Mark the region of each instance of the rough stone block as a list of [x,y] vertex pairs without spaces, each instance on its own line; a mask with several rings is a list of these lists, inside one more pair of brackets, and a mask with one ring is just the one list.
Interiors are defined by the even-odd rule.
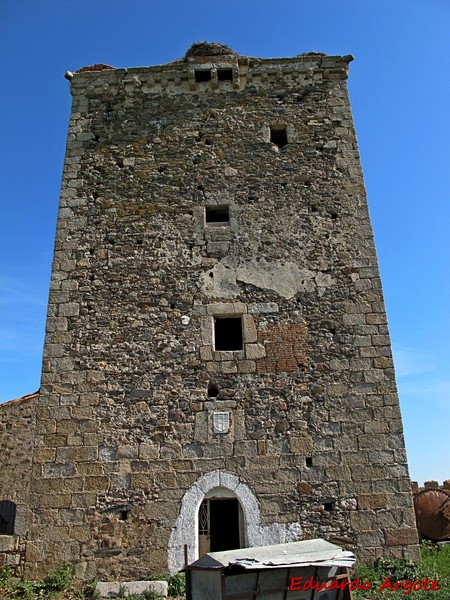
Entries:
[[254,343],[256,344],[246,344],[245,350],[246,358],[249,359],[255,359],[262,358],[266,356],[266,350],[263,344]]
[[219,361],[235,361],[244,359],[244,351],[214,351],[213,356],[214,360]]
[[201,331],[202,341],[204,345],[212,346],[214,341],[213,321],[212,317],[201,317]]
[[35,463],[49,463],[55,461],[56,455],[56,448],[35,448],[34,453],[34,459]]
[[380,547],[384,545],[384,534],[380,531],[364,531],[366,532],[361,532],[357,534],[357,538],[358,546],[365,547]]
[[206,367],[206,371],[211,374],[217,374],[221,372],[221,368],[220,363],[212,362],[207,362]]
[[40,508],[50,509],[69,508],[71,507],[71,494],[49,494],[41,497],[39,502]]
[[65,304],[61,304],[59,307],[59,316],[62,317],[78,316],[80,308],[78,304],[74,303],[67,303]]
[[113,461],[117,460],[117,448],[108,446],[99,446],[98,453],[98,457],[100,461],[107,462]]
[[19,554],[15,553],[14,554],[10,554],[6,556],[6,565],[14,567],[16,567],[20,564],[21,560],[21,558]]
[[244,315],[247,311],[247,306],[240,302],[233,302],[229,303],[221,303],[209,304],[207,307],[207,311],[208,315],[220,316],[237,315]]
[[251,344],[257,342],[257,333],[254,320],[252,316],[244,314],[242,317],[243,331],[243,337],[245,344]]
[[207,244],[207,251],[208,255],[213,256],[223,256],[227,254],[229,250],[230,244],[229,242],[221,241],[208,241]]
[[61,420],[57,421],[56,428],[56,432],[59,433],[68,434],[73,433],[77,431],[77,422],[74,420],[70,420],[66,419],[68,420]]
[[226,373],[230,374],[233,373],[237,373],[238,370],[237,363],[233,361],[224,361],[218,364],[220,364],[220,369],[222,373]]
[[411,545],[418,544],[418,532],[416,528],[400,528],[386,531],[385,538],[386,536],[386,545],[390,546],[403,545]]
[[233,443],[226,441],[221,441],[216,444],[210,444],[204,445],[203,449],[203,453],[204,457],[209,458],[215,458],[229,456],[233,456]]
[[351,467],[352,478],[354,481],[365,480],[374,480],[383,479],[386,474],[385,469],[381,466],[377,466],[367,465],[363,468],[357,467]]
[[200,349],[200,357],[202,360],[209,361],[213,360],[213,355],[212,346],[201,346]]
[[206,442],[208,439],[208,414],[205,410],[205,412],[197,412],[195,415],[194,436],[194,440],[201,442]]
[[96,491],[100,492],[109,490],[110,482],[109,477],[105,476],[86,476],[84,483],[84,489],[88,491]]
[[128,582],[97,582],[95,589],[102,598],[117,598],[130,596],[136,594],[143,594],[146,592],[153,593],[162,597],[168,597],[168,583],[165,581],[130,581]]
[[17,536],[11,535],[0,535],[0,552],[7,552],[14,551],[16,548],[17,541]]
[[143,460],[148,460],[155,459],[159,458],[160,448],[158,445],[152,444],[139,444],[139,458]]
[[368,509],[375,509],[386,508],[387,505],[386,496],[384,493],[375,493],[371,494],[360,494],[358,497],[358,504],[359,508],[363,510]]
[[85,475],[89,476],[104,475],[104,465],[100,462],[85,462],[83,463],[78,463],[76,469],[78,475]]
[[49,477],[59,478],[64,477],[69,477],[75,475],[75,467],[71,464],[65,464],[57,463],[51,462],[53,463],[43,464],[43,472],[44,476]]
[[248,314],[268,314],[275,313],[279,312],[279,308],[278,304],[271,302],[265,303],[250,303],[248,306]]
[[289,439],[289,446],[292,453],[296,454],[300,454],[304,456],[311,454],[313,450],[314,444],[313,439],[310,435],[306,434],[299,436],[291,436]]
[[127,444],[119,445],[117,448],[117,455],[118,459],[138,459],[138,448],[135,444]]
[[257,442],[252,440],[250,441],[245,441],[235,442],[234,446],[234,450],[237,455],[245,456],[250,457],[257,455]]
[[239,373],[254,373],[256,370],[256,365],[255,361],[249,360],[242,360],[237,362],[237,368]]
[[358,444],[360,449],[369,449],[370,451],[379,450],[385,450],[387,446],[386,440],[386,436],[379,434],[366,434],[358,436]]
[[76,448],[61,447],[57,449],[57,460],[64,462],[66,461],[70,463],[96,461],[98,457],[98,447],[91,447],[85,446],[83,447],[74,447]]

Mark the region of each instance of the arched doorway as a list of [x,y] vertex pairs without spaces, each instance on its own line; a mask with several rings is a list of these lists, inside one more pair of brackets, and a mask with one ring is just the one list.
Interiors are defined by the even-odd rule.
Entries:
[[209,552],[230,550],[244,547],[243,515],[241,506],[237,498],[234,493],[227,489],[222,487],[216,487],[209,491],[205,496],[198,509],[198,541],[199,557]]
[[[198,521],[201,504],[206,500],[233,499],[238,502],[239,534],[239,547],[247,547],[281,543],[288,541],[296,541],[301,539],[301,528],[299,523],[275,523],[261,524],[259,503],[255,494],[249,485],[243,482],[235,474],[225,471],[217,470],[205,473],[185,492],[181,500],[180,512],[173,525],[168,546],[168,568],[171,573],[176,573],[186,564],[198,559],[200,555],[199,540],[199,525]],[[218,515],[225,513],[217,503]],[[235,516],[231,521],[236,522]]]

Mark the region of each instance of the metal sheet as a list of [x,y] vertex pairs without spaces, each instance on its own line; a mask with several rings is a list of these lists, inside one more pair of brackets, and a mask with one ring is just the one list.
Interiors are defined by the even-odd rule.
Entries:
[[351,567],[355,561],[355,556],[351,552],[343,550],[338,546],[320,539],[288,543],[219,552],[208,553],[186,568],[215,569],[227,567],[240,567],[244,569],[267,569],[288,566],[319,566],[330,567],[334,566]]

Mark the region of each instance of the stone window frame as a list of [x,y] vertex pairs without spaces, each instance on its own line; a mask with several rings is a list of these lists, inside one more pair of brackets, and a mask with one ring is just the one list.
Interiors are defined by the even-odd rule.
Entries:
[[[299,135],[295,128],[293,124],[285,120],[281,120],[279,121],[267,122],[262,125],[260,132],[260,139],[266,143],[269,143],[272,148],[278,152],[283,151],[286,147],[296,143],[300,143]],[[271,132],[274,130],[285,129],[286,130],[287,144],[281,148],[271,141]]]
[[[194,236],[194,243],[197,245],[206,245],[206,251],[209,256],[221,257],[228,254],[233,238],[238,231],[238,216],[239,212],[237,203],[219,194],[214,198],[209,197],[203,201],[202,205],[194,207],[193,212]],[[222,207],[227,205],[228,209],[229,218],[228,222],[206,223],[206,207]]]
[[[222,89],[226,90],[239,89],[240,85],[239,66],[234,62],[227,62],[217,61],[219,62],[194,63],[189,66],[188,73],[189,87],[191,91],[216,90]],[[231,71],[231,79],[227,78],[219,78],[218,72]],[[199,72],[205,72],[203,81],[202,76]],[[209,75],[209,79],[205,78]]]
[[[205,233],[217,228],[219,232],[227,227],[231,233],[237,233],[238,229],[238,207],[237,203],[225,197],[219,195],[218,197],[205,199],[202,205],[195,208],[193,214],[197,230],[200,229],[202,237],[204,237]],[[228,212],[229,218],[227,222],[218,223],[206,222],[206,209],[216,207],[218,208],[228,206]]]
[[[200,348],[200,356],[206,363],[206,370],[212,373],[216,372],[231,373],[237,372],[244,373],[256,371],[256,359],[266,357],[266,352],[264,346],[258,342],[256,326],[253,315],[248,314],[247,306],[243,303],[237,302],[229,303],[214,303],[206,306],[206,316],[202,318],[201,330],[202,344]],[[214,327],[214,319],[220,317],[240,317],[242,321],[242,332],[243,350],[215,350]]]

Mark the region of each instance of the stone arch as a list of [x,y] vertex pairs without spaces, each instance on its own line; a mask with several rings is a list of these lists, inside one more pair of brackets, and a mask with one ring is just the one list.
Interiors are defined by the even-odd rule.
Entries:
[[184,495],[181,502],[181,508],[171,533],[168,550],[168,570],[173,573],[183,568],[185,561],[185,545],[187,549],[187,559],[189,564],[198,558],[198,509],[207,494],[216,488],[223,488],[230,491],[238,500],[242,508],[245,545],[249,547],[262,545],[282,543],[286,541],[292,541],[301,537],[301,530],[298,523],[288,525],[275,523],[268,525],[260,525],[260,507],[256,496],[250,486],[240,480],[238,476],[226,471],[218,470],[206,473],[199,478]]

